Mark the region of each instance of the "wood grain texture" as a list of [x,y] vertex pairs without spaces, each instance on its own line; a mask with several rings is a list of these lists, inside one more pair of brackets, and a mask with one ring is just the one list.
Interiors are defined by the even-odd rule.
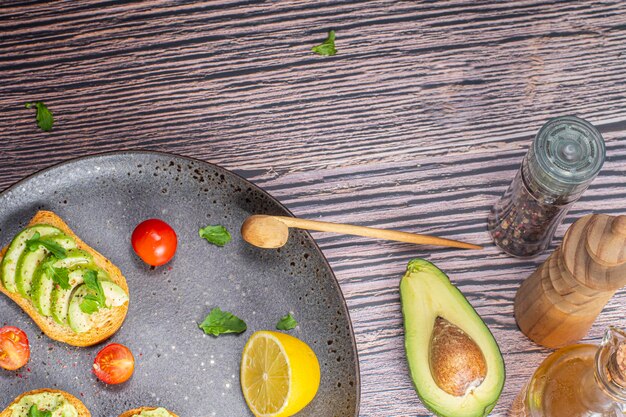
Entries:
[[551,348],[559,348],[575,343],[586,335],[606,304],[616,292],[626,285],[626,229],[626,215],[614,216],[602,214],[582,216],[567,230],[561,244],[522,284],[516,294],[514,308],[515,317],[519,327],[530,339],[539,344]]
[[[2,3],[0,10],[0,185],[3,189],[28,174],[71,157],[118,149],[155,149],[201,158],[235,171],[265,188],[301,217],[405,230],[490,245],[481,252],[427,248],[319,233],[314,234],[337,275],[349,305],[359,348],[362,378],[361,416],[429,416],[414,394],[405,364],[398,284],[408,260],[421,255],[444,269],[485,319],[502,348],[508,373],[504,392],[493,416],[504,416],[518,390],[549,351],[530,342],[514,326],[513,297],[518,286],[549,254],[528,261],[509,258],[492,246],[485,226],[488,209],[509,184],[533,135],[548,117],[574,113],[596,124],[607,141],[607,161],[601,173],[558,230],[553,249],[574,219],[594,211],[615,215],[626,213],[626,7],[622,1],[590,2],[523,0],[500,3],[485,1],[317,1],[292,0],[257,2],[230,0],[173,2],[153,0],[140,3],[124,1]],[[626,325],[623,307],[626,295],[622,290],[608,303],[587,338],[596,342],[607,324]],[[23,108],[24,101],[44,100],[57,116],[52,133],[38,132],[32,111]],[[337,30],[337,56],[326,58],[310,54],[310,47],[322,41],[330,28]]]

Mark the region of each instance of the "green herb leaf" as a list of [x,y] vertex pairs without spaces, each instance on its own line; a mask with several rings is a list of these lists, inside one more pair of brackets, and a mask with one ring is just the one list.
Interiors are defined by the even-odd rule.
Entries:
[[47,273],[52,279],[58,285],[63,289],[67,290],[71,288],[69,281],[69,270],[66,268],[54,268],[53,263],[58,259],[54,256],[53,259],[44,263],[43,267]]
[[336,55],[337,51],[335,47],[335,30],[330,30],[326,39],[322,44],[313,47],[312,50],[315,53],[324,56],[331,56]]
[[92,314],[100,310],[100,305],[96,296],[91,294],[87,294],[84,298],[79,306],[82,311],[87,314]]
[[37,250],[41,245],[50,252],[54,256],[58,259],[63,259],[67,257],[67,251],[59,244],[53,240],[48,237],[41,237],[40,232],[35,232],[32,237],[25,242],[26,246],[28,250],[33,251]]
[[298,324],[294,317],[291,313],[286,314],[288,315],[282,317],[279,321],[276,326],[276,329],[285,331],[294,329]]
[[106,297],[102,286],[97,273],[95,270],[88,270],[84,275],[84,280],[87,286],[92,292],[92,293],[96,298],[101,307],[104,307],[106,304]]
[[28,416],[26,417],[52,417],[52,412],[50,411],[40,411],[37,407],[36,405],[32,405],[29,410],[28,412]]
[[217,307],[212,309],[209,314],[199,326],[207,335],[219,336],[220,334],[233,333],[242,333],[248,328],[245,322],[236,316],[229,312],[224,312],[219,308]]
[[88,288],[97,292],[99,288],[98,283],[97,272],[93,270],[89,269],[91,270],[86,271],[83,277],[85,283]]
[[85,284],[90,291],[90,293],[86,295],[80,305],[80,309],[87,314],[91,314],[98,311],[101,308],[106,307],[106,297],[100,281],[97,276],[97,272],[93,270],[88,270],[84,275],[84,280]]
[[37,102],[30,103],[30,102],[25,103],[26,108],[36,107],[36,117],[37,123],[40,129],[44,131],[49,131],[53,128],[54,119],[52,113],[43,102]]
[[227,229],[223,226],[219,225],[210,225],[199,229],[199,236],[205,239],[209,242],[216,245],[221,247],[230,242],[231,236]]
[[34,251],[38,249],[40,245],[39,244],[39,240],[41,236],[39,232],[35,232],[32,237],[27,240],[26,240],[25,244],[28,250],[30,251]]

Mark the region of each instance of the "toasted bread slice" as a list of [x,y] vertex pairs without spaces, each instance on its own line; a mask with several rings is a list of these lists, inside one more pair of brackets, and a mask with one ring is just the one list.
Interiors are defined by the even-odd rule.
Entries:
[[[135,415],[139,414],[143,411],[155,410],[158,407],[139,407],[141,408],[137,408],[130,410],[129,410],[121,414],[119,417],[132,417]],[[172,417],[178,417],[177,415],[172,412],[168,410],[168,411]],[[0,417],[4,417],[5,416],[0,416]]]
[[13,404],[17,403],[24,397],[28,395],[38,394],[43,393],[60,394],[64,396],[68,402],[74,406],[78,412],[78,417],[91,417],[89,410],[85,406],[79,399],[68,393],[60,390],[50,389],[39,389],[23,393],[19,396],[12,402],[0,413],[0,417],[10,417],[13,412],[9,409]]
[[[128,308],[128,302],[118,307],[100,310],[95,317],[97,324],[87,332],[81,333],[76,333],[68,326],[60,325],[50,317],[45,317],[38,312],[30,300],[21,296],[21,294],[8,291],[0,282],[0,292],[4,293],[22,308],[35,322],[46,335],[52,339],[75,346],[81,347],[94,345],[107,339],[115,333],[121,326],[127,314]],[[57,227],[66,234],[74,239],[78,248],[90,253],[93,257],[94,263],[108,273],[110,279],[118,285],[128,294],[129,290],[126,280],[119,269],[105,257],[82,241],[59,216],[49,211],[38,211],[27,226],[32,226],[40,224],[45,224]],[[0,261],[8,248],[8,245],[0,251]]]

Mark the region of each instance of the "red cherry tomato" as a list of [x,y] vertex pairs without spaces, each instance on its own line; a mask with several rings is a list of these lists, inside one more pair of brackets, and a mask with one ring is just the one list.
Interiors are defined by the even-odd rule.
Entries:
[[132,376],[134,369],[134,358],[130,350],[124,345],[112,343],[108,345],[99,352],[96,357],[93,366],[94,372],[98,379],[107,384],[119,384],[127,381]]
[[131,239],[133,248],[137,255],[146,263],[153,266],[160,266],[170,261],[176,252],[177,244],[177,237],[173,228],[163,221],[158,219],[149,219],[139,224],[133,232]]
[[30,351],[29,342],[26,334],[21,329],[11,326],[8,326],[0,328],[0,367],[12,371],[16,370],[24,366],[29,361],[30,355]]

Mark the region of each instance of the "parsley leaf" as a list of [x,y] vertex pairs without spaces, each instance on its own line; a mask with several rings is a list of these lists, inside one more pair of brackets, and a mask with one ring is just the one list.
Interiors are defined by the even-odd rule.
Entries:
[[106,299],[102,285],[100,281],[97,276],[97,272],[93,270],[88,270],[84,275],[84,281],[87,286],[92,292],[99,304],[103,307],[106,305]]
[[54,256],[53,259],[42,265],[47,274],[51,277],[53,281],[57,284],[63,289],[67,290],[71,288],[69,281],[69,270],[66,268],[54,268],[53,263],[58,259]]
[[93,294],[89,294],[84,297],[79,306],[81,311],[87,314],[92,314],[100,310],[100,306],[96,298]]
[[101,308],[106,307],[106,297],[100,281],[97,276],[97,272],[93,270],[88,270],[84,275],[84,280],[85,284],[90,291],[90,293],[86,295],[79,306],[82,311],[87,314],[91,314],[96,312]]
[[41,237],[40,232],[35,232],[32,237],[25,242],[26,246],[28,250],[33,251],[37,250],[41,245],[50,252],[54,256],[58,259],[63,259],[67,257],[67,253],[65,249],[59,244],[53,240],[48,237]]
[[216,336],[227,333],[242,333],[248,328],[245,322],[236,316],[229,312],[224,312],[218,307],[212,309],[209,314],[199,326],[206,334]]
[[97,272],[91,269],[86,271],[83,277],[85,283],[87,287],[95,291],[99,290],[98,289],[98,285]]
[[49,411],[40,411],[37,407],[36,405],[32,405],[29,410],[28,412],[28,416],[26,417],[51,417],[53,412]]
[[36,107],[36,117],[37,123],[40,129],[44,131],[49,131],[53,128],[54,119],[52,113],[46,106],[43,102],[38,101],[33,103],[29,102],[25,103],[26,108]]
[[331,29],[328,33],[328,36],[325,41],[321,44],[313,47],[312,50],[315,53],[324,56],[331,56],[336,55],[337,51],[335,47],[335,31]]
[[223,226],[219,225],[210,225],[199,229],[199,237],[206,239],[210,243],[214,244],[221,247],[230,242],[231,236],[227,229]]
[[282,317],[279,321],[276,326],[276,329],[285,331],[294,329],[298,324],[294,317],[291,313],[286,314],[288,315]]

